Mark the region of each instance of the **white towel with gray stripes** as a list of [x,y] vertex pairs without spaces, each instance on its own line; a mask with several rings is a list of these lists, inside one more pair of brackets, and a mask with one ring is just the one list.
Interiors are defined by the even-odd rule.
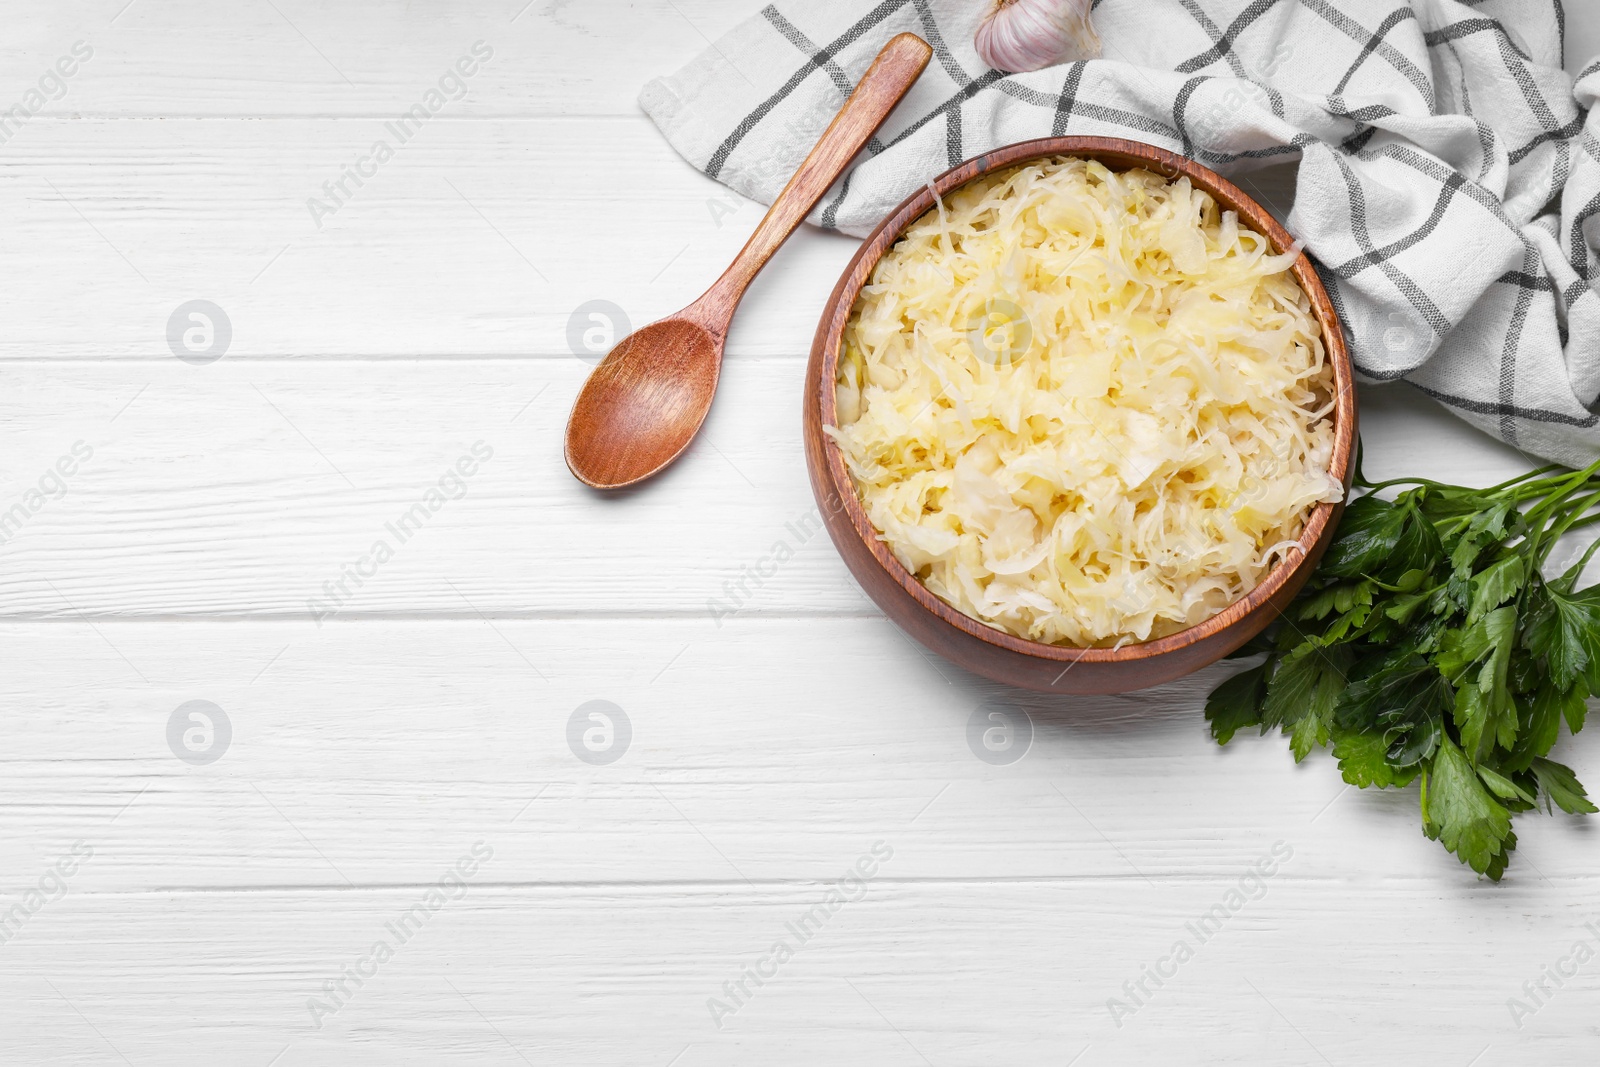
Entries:
[[917,187],[966,158],[1015,141],[1070,134],[1128,137],[1180,152],[1245,183],[1252,168],[1291,161],[1297,168],[1297,194],[1287,225],[1313,256],[1346,322],[1359,371],[1368,380],[1405,380],[1473,423],[1528,453],[1582,467],[1600,455],[1600,116],[1590,115],[1600,91],[1600,59],[1575,80],[1563,71],[1565,19],[1561,0],[1095,0],[1094,20],[1105,45],[1104,58],[1011,75],[985,68],[971,42],[988,0],[786,0],[760,10],[676,73],[645,85],[640,104],[688,162],[747,197],[770,204],[887,39],[906,30],[924,37],[937,53],[926,74],[812,216],[812,223],[861,236]]

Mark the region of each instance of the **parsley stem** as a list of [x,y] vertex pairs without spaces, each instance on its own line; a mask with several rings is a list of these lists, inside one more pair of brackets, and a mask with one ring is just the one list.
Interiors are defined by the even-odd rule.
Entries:
[[[1575,578],[1580,577],[1600,546],[1600,539],[1595,539],[1588,547],[1575,566],[1571,570]],[[1570,529],[1574,529],[1580,526],[1595,522],[1600,520],[1600,515],[1595,515],[1574,524]]]
[[1445,488],[1444,484],[1429,479],[1409,478],[1399,478],[1364,486],[1372,493],[1395,486],[1404,485],[1438,487]]
[[[1527,499],[1547,493],[1550,489],[1563,483],[1572,477],[1571,469],[1558,465],[1549,465],[1532,470],[1497,485],[1469,491],[1475,494],[1491,496],[1504,494],[1516,488],[1515,496],[1519,499]],[[1396,478],[1377,483],[1357,483],[1360,488],[1365,488],[1370,493],[1398,486],[1416,486],[1461,492],[1462,487],[1423,478]],[[1600,473],[1600,463],[1582,474]],[[1568,471],[1566,474],[1551,476],[1555,471]]]
[[1600,521],[1600,513],[1593,515],[1587,516],[1572,523],[1567,532],[1583,528]]
[[1566,478],[1558,479],[1542,501],[1531,509],[1525,516],[1530,526],[1539,532],[1529,538],[1537,544],[1538,534],[1542,532],[1549,515],[1574,494],[1583,488],[1595,472],[1600,469],[1600,463],[1581,471],[1575,472]]
[[1512,487],[1565,468],[1553,464],[1532,470],[1522,475],[1482,491],[1486,493],[1493,493],[1502,492]]

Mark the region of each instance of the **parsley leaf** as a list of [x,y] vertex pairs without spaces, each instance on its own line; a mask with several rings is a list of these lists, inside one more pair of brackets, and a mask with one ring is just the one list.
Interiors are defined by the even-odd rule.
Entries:
[[1386,754],[1389,744],[1383,735],[1344,730],[1336,725],[1332,730],[1333,754],[1338,760],[1341,774],[1346,782],[1359,788],[1375,787],[1382,789],[1405,786],[1414,780],[1419,772],[1418,766],[1396,767],[1387,762]]
[[1356,500],[1346,508],[1335,538],[1323,558],[1321,572],[1330,577],[1354,578],[1379,569],[1391,557],[1405,527],[1407,511],[1372,494]]
[[1518,743],[1505,763],[1511,770],[1527,770],[1536,757],[1551,750],[1559,737],[1560,725],[1564,717],[1571,723],[1575,717],[1580,730],[1585,710],[1584,689],[1581,684],[1563,692],[1547,679],[1531,696],[1518,699],[1518,709],[1522,724]]
[[1517,615],[1512,607],[1502,607],[1491,612],[1464,631],[1457,631],[1447,635],[1439,657],[1440,669],[1453,679],[1460,679],[1454,704],[1455,722],[1461,733],[1462,748],[1477,762],[1496,744],[1508,750],[1515,744],[1519,725],[1515,704],[1506,683],[1510,656],[1516,633]]
[[1340,649],[1325,651],[1312,643],[1301,645],[1280,660],[1271,676],[1261,711],[1262,732],[1273,726],[1281,726],[1290,735],[1292,751],[1297,762],[1303,761],[1314,746],[1327,744],[1335,705],[1345,686],[1344,664],[1348,661],[1348,654]]
[[1471,599],[1468,621],[1475,621],[1514,597],[1521,591],[1525,581],[1524,560],[1519,555],[1510,555],[1491,565],[1470,579]]
[[1526,810],[1535,806],[1535,798],[1513,780],[1486,766],[1478,766],[1477,771],[1480,778],[1493,794],[1520,810]]
[[1383,716],[1397,716],[1416,721],[1438,717],[1450,707],[1450,687],[1429,662],[1408,646],[1402,646],[1371,665],[1371,672],[1353,681],[1340,696],[1336,709],[1336,721],[1348,731],[1364,731],[1383,726]]
[[1508,850],[1507,841],[1511,834],[1511,815],[1491,794],[1460,748],[1444,737],[1433,762],[1433,772],[1425,778],[1421,801],[1425,833],[1442,844],[1477,873],[1488,873],[1495,860]]
[[1205,716],[1219,745],[1226,745],[1240,729],[1260,725],[1262,721],[1262,700],[1266,690],[1267,673],[1272,665],[1270,661],[1234,676],[1220,685],[1207,700]]
[[1576,595],[1567,595],[1557,590],[1556,583],[1538,583],[1530,595],[1524,642],[1525,647],[1536,655],[1544,657],[1554,682],[1562,688],[1569,686],[1581,673],[1588,678],[1590,692],[1600,692],[1600,643],[1600,587],[1595,587]]
[[1567,814],[1594,814],[1600,811],[1589,799],[1585,790],[1571,770],[1563,765],[1543,758],[1535,758],[1531,768],[1538,782],[1539,788],[1547,800],[1547,807],[1550,801]]

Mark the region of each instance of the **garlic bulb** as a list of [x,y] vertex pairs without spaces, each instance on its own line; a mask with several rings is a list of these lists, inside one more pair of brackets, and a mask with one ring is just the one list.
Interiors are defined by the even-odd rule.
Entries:
[[1072,60],[1097,58],[1101,51],[1101,43],[1092,26],[1090,18],[1091,0],[987,0],[991,8],[977,29],[975,44],[979,57],[992,68],[1013,73],[1031,71]]

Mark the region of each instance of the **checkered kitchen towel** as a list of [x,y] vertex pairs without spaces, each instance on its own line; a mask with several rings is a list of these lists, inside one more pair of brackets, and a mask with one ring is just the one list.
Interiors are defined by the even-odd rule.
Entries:
[[937,51],[927,73],[810,220],[821,226],[863,235],[907,194],[961,160],[1008,143],[1063,133],[1129,137],[1181,152],[1231,176],[1285,160],[1298,163],[1298,194],[1288,225],[1314,256],[1352,336],[1358,369],[1370,380],[1406,380],[1473,423],[1527,452],[1581,467],[1600,455],[1600,263],[1600,118],[1588,114],[1600,93],[1600,61],[1590,63],[1576,83],[1562,70],[1565,19],[1561,0],[1095,0],[1095,23],[1105,43],[1104,58],[1015,75],[984,68],[971,41],[990,0],[785,0],[761,10],[676,74],[648,83],[640,102],[677,150],[699,169],[745,195],[769,204],[884,43],[901,30],[918,33]]

